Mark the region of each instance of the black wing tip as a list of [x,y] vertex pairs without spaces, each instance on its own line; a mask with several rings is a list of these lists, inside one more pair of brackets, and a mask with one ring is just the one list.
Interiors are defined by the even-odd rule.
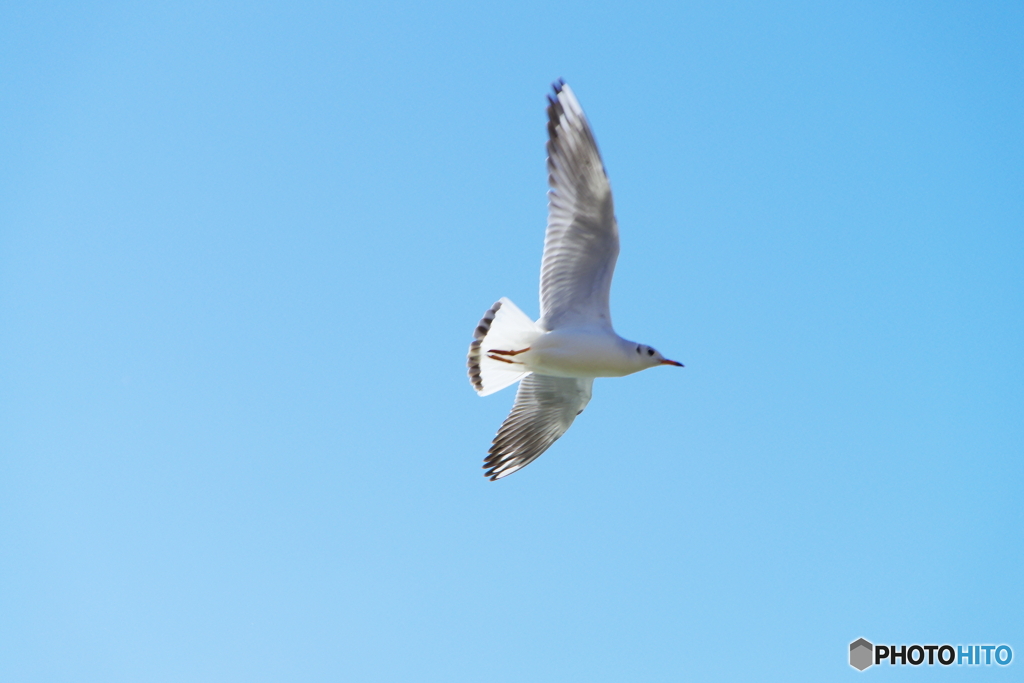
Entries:
[[493,446],[481,467],[485,469],[484,476],[492,481],[495,481],[517,471],[522,468],[522,464],[518,463],[519,457],[514,455],[510,456],[505,453],[496,452]]
[[491,481],[495,481],[500,478],[500,474],[497,470],[499,465],[495,463],[485,463],[482,467],[486,470],[483,474],[483,476]]
[[559,96],[566,85],[564,79],[559,78],[551,84],[553,94],[548,94],[547,99],[549,103],[549,116],[552,108],[561,109],[561,104],[559,100]]
[[[549,143],[557,139],[558,135],[558,130],[561,118],[564,114],[564,108],[558,96],[561,92],[565,82],[559,78],[555,83],[552,84],[553,94],[547,95],[548,105],[547,110],[548,118],[548,122],[547,126],[549,138]],[[549,158],[551,151],[549,147]]]

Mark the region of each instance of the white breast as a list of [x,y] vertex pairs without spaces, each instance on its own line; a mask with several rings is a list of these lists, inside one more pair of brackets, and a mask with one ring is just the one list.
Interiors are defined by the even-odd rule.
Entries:
[[560,377],[615,377],[628,375],[644,368],[629,351],[633,345],[607,330],[584,329],[559,329],[544,334],[532,343],[531,350],[522,356],[522,361],[528,369],[538,374]]

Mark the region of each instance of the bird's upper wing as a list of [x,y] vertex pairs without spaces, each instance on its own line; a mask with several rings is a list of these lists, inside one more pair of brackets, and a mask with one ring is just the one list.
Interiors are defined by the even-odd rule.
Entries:
[[614,268],[619,251],[619,240],[610,185],[590,127],[580,106],[569,86],[560,81],[554,84],[554,96],[549,95],[548,132],[549,211],[542,264],[540,290],[542,326],[549,330],[564,327],[597,325],[611,328],[609,293]]
[[521,380],[512,410],[501,426],[485,459],[485,475],[494,480],[504,477],[524,467],[538,457],[566,432],[578,414],[582,412],[591,398],[593,379],[565,378],[532,374]]

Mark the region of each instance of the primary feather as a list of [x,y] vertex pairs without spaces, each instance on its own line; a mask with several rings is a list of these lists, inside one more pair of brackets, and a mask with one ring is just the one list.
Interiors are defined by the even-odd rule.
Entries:
[[609,303],[610,286],[619,249],[619,238],[610,185],[593,135],[584,113],[570,87],[559,80],[554,87],[554,96],[549,96],[548,133],[549,210],[540,282],[541,326],[548,330],[564,327],[597,325],[611,329]]

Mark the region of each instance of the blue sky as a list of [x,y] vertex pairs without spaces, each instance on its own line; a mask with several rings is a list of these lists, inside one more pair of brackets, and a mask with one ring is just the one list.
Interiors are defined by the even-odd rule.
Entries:
[[[0,679],[15,681],[522,681],[843,680],[872,675],[1007,680],[1024,662],[1024,359],[1024,11],[1019,3],[650,3],[382,3],[5,4],[0,14]],[[477,319],[502,295],[534,316],[545,215],[545,92],[558,76],[572,84],[593,125],[614,189],[623,247],[611,296],[616,330],[687,364],[596,383],[592,403],[563,439],[531,466],[496,484],[484,480],[480,462],[513,397],[512,389],[480,400],[465,378],[465,352]],[[877,643],[1009,643],[1016,654],[1010,669],[901,667],[857,673],[846,664],[847,645],[860,636]]]

